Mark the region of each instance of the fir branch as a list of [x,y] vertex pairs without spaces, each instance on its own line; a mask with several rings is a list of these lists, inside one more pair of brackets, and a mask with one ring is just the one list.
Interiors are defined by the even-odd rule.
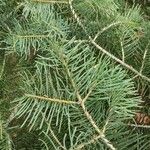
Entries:
[[123,42],[121,40],[120,42],[121,46],[122,58],[123,63],[125,60],[125,54],[123,46]]
[[[119,145],[123,145],[126,149],[122,142],[128,142],[124,140],[124,130],[119,131],[119,121],[126,120],[126,118],[130,117],[134,107],[138,105],[136,100],[135,102],[128,98],[132,92],[133,87],[128,80],[124,81],[125,73],[124,71],[115,69],[109,69],[107,62],[104,61],[104,66],[101,62],[96,65],[97,58],[95,62],[95,52],[78,49],[78,46],[72,49],[72,43],[81,43],[85,42],[96,47],[105,54],[139,76],[143,76],[142,71],[139,72],[124,62],[125,56],[123,46],[124,46],[121,42],[122,48],[122,58],[119,59],[96,43],[98,36],[104,32],[115,26],[122,24],[124,22],[119,22],[113,23],[105,27],[95,35],[94,40],[89,34],[73,8],[72,4],[73,0],[30,0],[30,2],[41,3],[36,9],[40,8],[40,14],[44,10],[49,10],[49,5],[47,9],[41,7],[42,4],[52,4],[62,3],[69,4],[73,15],[77,22],[88,36],[87,40],[76,40],[72,41],[62,38],[62,42],[57,36],[53,36],[57,38],[49,43],[46,41],[40,41],[39,44],[44,44],[49,46],[47,47],[40,46],[46,51],[43,53],[39,53],[39,60],[35,61],[40,64],[39,69],[37,66],[37,78],[34,78],[32,83],[31,77],[27,75],[28,80],[23,80],[25,84],[23,88],[26,92],[24,93],[30,93],[32,90],[34,94],[25,94],[21,99],[17,100],[21,106],[16,116],[26,116],[24,124],[29,122],[30,129],[34,126],[43,131],[47,139],[48,140],[43,141],[48,150],[50,148],[67,150],[67,147],[70,147],[70,150],[88,149],[92,144],[96,144],[95,147],[100,142],[104,143],[101,146],[107,149],[115,150],[114,144],[121,149],[125,149]],[[35,30],[36,34],[31,36],[32,32],[27,35],[23,36],[21,31],[17,37],[17,38],[26,38],[17,40],[13,35],[13,47],[17,49],[16,43],[21,47],[22,54],[30,49],[30,44],[35,41],[23,41],[27,38],[38,38],[48,38],[50,35],[39,35]],[[67,122],[71,128],[66,130],[66,123],[68,118],[72,117],[72,120]],[[113,125],[117,123],[117,127],[110,124],[110,118],[113,119],[113,117],[118,119],[113,120]],[[44,16],[43,14],[39,20],[43,17],[47,18],[50,13],[46,11]],[[147,52],[145,51],[142,64],[143,68],[146,55]],[[14,112],[7,121],[10,122],[14,117]],[[116,110],[115,114],[110,113],[111,108]],[[60,98],[64,95],[67,97],[66,100]],[[108,109],[104,106],[108,100]],[[59,127],[59,132],[61,135],[57,134],[58,125]],[[136,137],[133,143],[139,140]],[[94,70],[97,66],[101,66],[96,70]],[[94,0],[90,1],[97,5]],[[39,25],[41,30],[43,24]],[[36,26],[31,28],[36,30]],[[108,139],[113,139],[113,141],[109,141]],[[80,121],[77,120],[79,115]],[[52,67],[56,65],[56,69]],[[69,104],[67,108],[65,104]],[[64,46],[64,41],[67,42]],[[122,141],[119,140],[121,136]],[[105,111],[108,116],[106,117]],[[112,126],[109,130],[108,127]],[[30,9],[27,5],[27,9]],[[27,10],[27,16],[29,11]],[[80,53],[81,50],[84,53]],[[104,122],[102,126],[100,124]],[[65,125],[64,129],[62,125]],[[76,130],[73,130],[74,126]],[[107,129],[107,135],[105,134]],[[64,136],[62,140],[62,135]],[[87,58],[88,51],[89,53]],[[63,21],[61,21],[62,25]]]
[[[96,85],[96,83],[94,83],[89,90],[89,91],[85,97],[83,98],[82,103],[85,103],[88,98],[92,92]],[[98,64],[93,67],[94,68],[96,69]]]
[[[111,116],[109,115],[106,120],[105,125],[103,127],[102,132],[105,133],[106,129],[107,126],[110,120],[110,117]],[[109,114],[110,114],[110,110],[111,111],[110,109]]]
[[56,136],[53,130],[49,127],[49,130],[52,136],[58,144],[59,145],[61,145],[59,146],[65,150],[67,149],[64,147]]
[[68,2],[66,1],[59,1],[55,0],[57,1],[51,0],[31,0],[34,2],[47,3],[57,3],[64,4],[68,4]]
[[14,110],[11,110],[11,114],[10,114],[8,119],[7,120],[6,127],[8,127],[8,126],[15,117],[16,114],[18,110],[18,106],[16,106],[12,109]]
[[150,43],[150,42],[149,42],[146,47],[144,52],[142,64],[140,69],[140,73],[142,73],[144,67],[146,56],[148,51],[148,47]]
[[135,69],[131,66],[122,61],[118,58],[104,49],[92,40],[90,36],[90,40],[93,45],[95,45],[95,47],[96,47],[108,56],[114,60],[119,63],[123,66],[137,75],[143,79],[149,82],[150,82],[150,78],[149,78],[146,76],[142,74]]
[[2,80],[4,72],[6,60],[6,54],[4,54],[4,60],[3,58],[2,68],[0,72],[0,80]]
[[60,103],[65,104],[80,104],[77,102],[71,101],[58,99],[46,97],[44,96],[40,96],[29,94],[25,94],[26,97],[37,99],[42,100],[46,100],[52,102],[58,103],[62,104]]
[[92,91],[90,90],[86,97],[83,99],[81,97],[79,93],[76,89],[75,86],[76,88],[75,82],[72,80],[71,75],[71,74],[68,68],[66,68],[67,70],[67,74],[69,75],[71,82],[72,83],[74,88],[75,88],[77,97],[79,102],[81,105],[83,111],[86,117],[89,121],[93,127],[99,134],[102,141],[112,150],[116,150],[114,146],[112,144],[105,136],[103,133],[96,124],[96,123],[93,119],[89,112],[87,110],[84,103],[85,103],[86,100]]
[[16,35],[17,38],[45,38],[49,37],[49,35]]
[[81,106],[83,110],[85,115],[91,124],[100,135],[104,135],[103,134],[102,132],[96,124],[92,117],[87,110],[84,103],[82,101]]
[[100,130],[98,126],[97,126],[95,121],[93,119],[89,112],[87,110],[84,104],[85,103],[81,103],[81,106],[83,110],[85,115],[91,124],[98,133],[102,141],[112,150],[116,150],[116,149],[113,145],[105,136],[103,132],[103,131]]
[[63,63],[66,69],[67,74],[71,82],[73,87],[76,92],[77,98],[78,98],[78,102],[80,103],[85,115],[86,115],[87,119],[89,120],[92,125],[96,130],[98,133],[102,133],[101,132],[98,127],[97,127],[95,122],[94,121],[91,116],[86,109],[84,103],[85,101],[88,97],[91,92],[91,90],[84,99],[85,100],[82,99],[76,87],[76,85],[72,78],[71,72],[69,70],[67,66],[67,62],[66,64],[65,60],[63,60]]
[[0,116],[0,140],[2,140],[3,136],[3,121],[1,119],[1,113]]
[[73,150],[79,150],[90,144],[92,144],[96,142],[97,142],[97,139],[98,141],[101,137],[101,135],[96,135],[94,136],[87,142],[81,144],[75,147]]
[[[66,150],[66,149],[61,143],[57,137],[54,132],[51,128],[43,113],[41,113],[45,121],[45,123],[50,127],[48,128],[52,136],[60,147],[64,150]],[[45,135],[48,135],[45,133],[44,131]]]
[[128,126],[139,128],[145,128],[150,129],[150,125],[144,125],[132,124],[128,124]]
[[[83,40],[79,39],[78,40],[74,40],[73,43],[89,43],[91,41],[87,40]],[[66,41],[65,39],[65,42],[69,42],[70,40],[71,39],[67,39]]]
[[100,31],[96,34],[93,40],[94,42],[98,37],[98,36],[107,30],[114,26],[116,26],[122,24],[124,22],[115,22],[105,27]]
[[85,28],[81,21],[80,20],[80,19],[74,9],[72,4],[73,2],[73,0],[69,0],[69,3],[70,9],[72,13],[72,14],[76,20],[77,22],[81,27],[87,35],[89,39],[90,42],[98,49],[111,58],[120,64],[124,67],[131,71],[143,79],[149,82],[150,82],[150,78],[149,78],[146,76],[142,74],[135,69],[131,66],[121,60],[106,50],[96,43],[88,33]]
[[[99,128],[96,124],[96,123],[93,119],[89,112],[87,110],[85,106],[85,102],[87,98],[88,98],[92,91],[91,89],[87,95],[86,95],[84,99],[82,99],[80,94],[76,87],[76,85],[73,79],[72,80],[72,75],[65,60],[63,58],[65,57],[62,57],[62,62],[65,67],[66,71],[67,74],[73,87],[76,92],[77,100],[78,98],[78,103],[80,104],[83,111],[87,119],[96,131],[100,136],[102,141],[112,150],[116,150],[112,143],[106,138],[104,134]],[[95,65],[94,67],[96,67]]]
[[84,104],[85,102],[88,98],[92,92],[93,88],[91,88],[85,97],[82,101]]

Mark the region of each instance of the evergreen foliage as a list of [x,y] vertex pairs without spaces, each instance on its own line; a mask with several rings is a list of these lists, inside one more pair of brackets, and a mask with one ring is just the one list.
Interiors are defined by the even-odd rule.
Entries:
[[22,150],[26,149],[37,150],[109,150],[149,150],[150,146],[150,136],[148,132],[150,127],[146,125],[138,125],[134,118],[136,113],[142,111],[149,114],[150,86],[150,72],[149,68],[150,64],[150,23],[147,17],[149,8],[148,3],[140,4],[135,1],[115,0],[14,0],[1,0],[0,9],[0,17],[2,18],[0,22],[0,81],[0,149],[5,150]]

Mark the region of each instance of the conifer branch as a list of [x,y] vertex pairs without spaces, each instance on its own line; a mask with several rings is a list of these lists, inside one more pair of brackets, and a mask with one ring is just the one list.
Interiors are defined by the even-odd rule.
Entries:
[[45,38],[49,37],[49,35],[16,35],[17,38]]
[[98,37],[98,36],[107,30],[114,26],[116,26],[122,24],[122,22],[115,22],[105,27],[100,31],[96,34],[93,40],[94,42]]
[[[107,139],[103,133],[96,124],[92,117],[87,110],[84,103],[86,101],[84,100],[85,101],[82,100],[80,95],[76,95],[79,96],[79,102],[81,102],[81,106],[83,110],[85,115],[91,124],[98,133],[100,137],[103,142],[104,143],[112,150],[116,150],[116,149],[111,142]],[[91,38],[86,31],[83,25],[80,21],[80,20],[75,11],[72,4],[73,0],[69,0],[69,5],[72,13],[75,18],[79,24],[84,30],[89,37],[89,38],[91,42]]]
[[146,128],[150,129],[150,125],[144,125],[132,124],[128,124],[128,126],[139,128]]
[[61,143],[57,137],[56,136],[54,132],[50,127],[49,130],[52,136],[58,144],[62,149],[67,150]]
[[[85,103],[88,98],[92,92],[96,85],[96,83],[94,83],[89,90],[86,96],[83,98],[82,103]],[[93,67],[96,68],[98,66],[96,65]]]
[[[68,67],[68,65],[67,64],[66,61],[65,61],[63,56],[61,57],[62,58],[62,62],[64,66],[67,74],[74,90],[75,90],[78,100],[78,103],[81,103],[82,102],[82,99],[79,93],[79,91],[77,90],[76,85],[73,79],[72,79],[72,75]],[[62,54],[63,55],[63,54]]]
[[137,78],[138,76],[139,75],[135,75],[135,76],[131,78],[133,80]]
[[92,125],[100,135],[102,133],[99,128],[98,128],[96,124],[92,118],[92,117],[86,109],[85,106],[85,104],[84,104],[86,100],[92,91],[90,90],[86,97],[83,99],[81,97],[76,87],[76,85],[72,78],[71,72],[69,70],[66,62],[64,61],[66,60],[62,60],[64,65],[66,69],[67,74],[71,82],[73,87],[76,92],[77,98],[78,98],[78,102],[80,103],[85,115]]
[[64,4],[68,4],[68,2],[67,1],[63,1],[51,0],[31,0],[34,2],[47,3],[57,3]]
[[102,135],[102,132],[96,124],[92,117],[87,110],[84,103],[82,101],[81,106],[83,110],[85,115],[91,124],[100,135]]
[[73,87],[76,92],[77,98],[78,98],[78,102],[80,103],[85,115],[89,121],[98,133],[101,134],[102,133],[99,128],[98,128],[96,124],[92,118],[92,117],[86,109],[85,104],[84,104],[86,100],[92,91],[90,90],[86,97],[83,99],[81,97],[76,87],[76,85],[72,78],[71,72],[69,70],[66,62],[64,61],[66,60],[62,60],[64,65],[66,69],[67,74],[71,82]]
[[7,118],[7,122],[6,127],[8,127],[8,126],[15,117],[16,113],[18,110],[18,106],[15,106],[11,112],[11,115],[10,113],[8,120]]
[[83,99],[82,99],[80,94],[76,87],[76,85],[73,79],[72,80],[72,75],[65,60],[63,58],[65,57],[62,57],[62,62],[65,67],[66,71],[67,74],[73,87],[76,92],[77,100],[78,98],[78,103],[80,104],[83,111],[86,117],[89,121],[93,127],[99,134],[100,135],[103,142],[110,148],[112,149],[110,150],[116,150],[109,140],[106,139],[104,134],[103,133],[96,124],[96,123],[93,119],[89,112],[87,110],[85,106],[85,102],[88,97],[92,91],[93,90],[90,90],[86,97]]
[[123,42],[121,41],[120,40],[122,54],[122,59],[123,63],[125,60],[125,54],[123,46]]
[[1,113],[0,116],[0,140],[2,140],[3,136],[3,121],[1,119]]
[[85,97],[82,101],[84,104],[85,102],[88,98],[92,92],[93,88],[91,88]]
[[144,67],[146,56],[148,51],[148,47],[150,43],[150,42],[149,42],[146,47],[144,52],[142,64],[140,69],[140,73],[142,73]]
[[48,128],[52,136],[60,147],[64,150],[66,150],[66,149],[61,143],[57,137],[54,132],[51,128],[48,122],[43,114],[44,113],[41,113],[45,121],[45,123],[50,127]]
[[150,78],[149,78],[146,76],[142,74],[135,69],[131,66],[127,64],[118,58],[107,51],[100,46],[96,43],[90,38],[92,44],[96,46],[94,47],[96,47],[108,56],[120,64],[124,67],[131,71],[143,79],[149,82],[150,82]]
[[80,19],[76,13],[74,9],[72,4],[73,0],[69,0],[70,9],[72,13],[72,14],[76,20],[77,22],[81,27],[87,35],[89,39],[90,42],[98,49],[111,58],[120,64],[124,67],[131,71],[143,79],[149,82],[150,82],[150,78],[149,78],[146,76],[142,74],[135,69],[131,66],[127,64],[112,54],[106,50],[96,43],[88,33],[85,28],[81,21],[80,20]]
[[6,60],[6,54],[4,54],[4,60],[3,58],[2,68],[0,72],[0,80],[2,80],[4,72]]
[[96,136],[92,136],[94,137],[92,138],[87,142],[81,144],[75,147],[73,150],[79,150],[90,144],[92,144],[96,142],[98,141],[96,140],[98,140],[102,137],[99,135],[94,135]]
[[25,94],[26,97],[37,99],[42,100],[46,100],[50,102],[53,102],[63,104],[80,104],[77,102],[71,101],[58,99],[46,97],[44,96],[40,96],[29,94]]
[[[28,123],[29,131],[34,127],[41,133],[42,137],[40,145],[39,149],[51,149],[72,150],[97,149],[97,144],[100,148],[113,150],[120,149],[124,149],[133,144],[131,149],[136,147],[136,144],[144,146],[148,142],[140,139],[145,136],[134,133],[128,130],[130,134],[126,135],[127,128],[121,128],[122,124],[127,118],[132,117],[132,112],[140,103],[135,95],[134,87],[133,83],[128,80],[124,79],[126,73],[116,66],[115,68],[111,67],[111,63],[106,59],[97,58],[92,50],[93,48],[100,52],[100,54],[105,55],[128,71],[133,72],[133,76],[140,77],[150,82],[150,76],[146,77],[144,74],[146,61],[148,56],[148,49],[143,50],[142,58],[143,60],[137,70],[128,64],[125,60],[126,55],[122,38],[120,38],[120,51],[118,56],[110,50],[104,48],[97,42],[103,33],[109,34],[109,30],[115,29],[115,33],[111,31],[110,37],[116,34],[116,27],[124,27],[124,23],[128,22],[135,18],[135,24],[126,28],[121,28],[121,34],[126,32],[127,46],[127,51],[131,51],[135,41],[133,35],[134,30],[138,25],[136,19],[138,20],[138,15],[137,8],[132,14],[132,8],[126,14],[126,10],[121,14],[122,9],[116,12],[119,2],[114,4],[108,0],[103,3],[96,1],[50,0],[27,0],[28,2],[21,3],[21,11],[23,15],[27,19],[26,23],[18,18],[15,19],[19,21],[20,28],[23,24],[23,31],[19,30],[13,21],[11,25],[13,29],[8,37],[4,38],[4,49],[13,47],[16,51],[20,52],[19,66],[24,67],[24,61],[21,57],[30,55],[30,48],[32,53],[32,47],[44,45],[39,53],[38,58],[32,66],[36,65],[36,69],[25,69],[25,73],[23,79],[23,84],[19,82],[19,87],[23,86],[20,94],[24,92],[21,98],[15,100],[16,105],[15,109],[11,110],[11,114],[4,125],[0,123],[0,138],[1,136],[1,125],[5,128],[16,116],[25,119],[21,127]],[[93,11],[88,10],[93,6],[96,17],[108,15],[110,17],[115,15],[119,16],[116,22],[111,22],[108,26],[108,20],[103,20],[105,25],[93,35],[91,33],[94,29],[84,24],[73,6],[76,1],[79,9],[83,14],[88,12],[87,16],[93,16]],[[66,18],[70,17],[64,8],[57,8],[51,11],[51,5],[60,5],[70,6],[70,12],[75,22],[66,22]],[[77,23],[81,29],[86,34],[77,33],[78,40],[71,37],[73,33],[69,34]],[[149,128],[149,126],[132,124],[123,124],[131,128]],[[44,29],[40,33],[30,33],[30,28],[28,25],[29,23],[36,32],[40,29]],[[102,37],[103,44],[110,46],[114,44],[107,43],[106,38]],[[52,93],[58,96],[43,95],[49,92],[50,88]],[[45,33],[49,29],[48,24],[53,28],[51,33]],[[112,117],[117,119],[115,124],[111,124]],[[116,110],[115,113],[111,113],[110,105]],[[51,42],[41,41],[45,39],[53,38]],[[32,16],[33,20],[26,16],[30,15],[30,12],[35,14]],[[6,71],[0,72],[0,79]],[[97,20],[93,20],[92,25],[97,24]],[[29,33],[24,35],[24,28]],[[60,11],[65,14],[66,15],[60,16]],[[116,43],[115,39],[112,39],[112,42]],[[64,92],[58,92],[61,88]],[[6,138],[7,143],[11,141]],[[37,91],[32,92],[31,88]],[[60,95],[65,95],[65,99]],[[34,12],[31,12],[34,6]],[[116,123],[121,126],[115,126]],[[142,93],[146,91],[142,89]],[[41,106],[40,102],[44,102]],[[59,29],[56,29],[57,24]],[[88,29],[91,29],[89,34]],[[113,140],[113,135],[116,139]],[[109,3],[110,7],[107,9]],[[13,30],[15,33],[11,34]],[[109,127],[113,129],[108,130]],[[97,6],[99,7],[97,12]],[[39,20],[37,21],[37,16]],[[32,40],[37,39],[37,41]],[[31,141],[32,143],[32,134]]]
[[105,136],[103,132],[103,131],[100,130],[98,126],[97,126],[95,121],[93,119],[89,112],[87,110],[84,103],[82,101],[81,106],[83,110],[85,115],[91,124],[98,133],[100,137],[100,138],[103,142],[105,144],[112,150],[116,150],[116,149],[113,145]]
[[[105,133],[107,126],[110,120],[110,116],[108,116],[106,120],[105,125],[103,127],[102,132]],[[109,113],[110,115],[110,112]]]

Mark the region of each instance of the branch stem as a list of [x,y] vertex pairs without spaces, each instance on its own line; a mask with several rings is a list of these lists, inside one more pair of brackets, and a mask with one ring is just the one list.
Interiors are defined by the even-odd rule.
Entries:
[[[61,143],[57,137],[54,132],[51,128],[49,124],[46,119],[44,119],[46,124],[49,126],[49,130],[52,136],[60,147],[64,150],[66,150],[66,149]],[[44,113],[41,113],[43,117],[46,117],[42,114]]]
[[31,0],[34,2],[47,3],[55,3],[68,4],[68,2],[67,1],[63,1],[51,0]]
[[93,40],[94,42],[98,37],[98,36],[110,28],[114,26],[120,25],[122,22],[113,22],[113,23],[105,27],[100,31],[96,34]]
[[87,145],[94,143],[102,137],[99,135],[95,136],[92,137],[94,138],[92,138],[87,142],[81,144],[77,146],[75,146],[77,147],[72,150],[79,150],[83,148]]
[[119,59],[115,56],[104,49],[91,39],[91,38],[90,36],[90,40],[93,45],[98,49],[100,50],[108,56],[123,66],[134,73],[139,76],[143,79],[149,82],[150,82],[150,78],[147,77],[139,72],[131,66],[127,64],[121,60]]
[[142,73],[144,67],[146,56],[148,51],[148,47],[150,43],[150,42],[149,42],[146,47],[145,50],[143,57],[143,59],[142,64],[140,69],[140,73]]
[[150,129],[150,125],[142,125],[132,124],[128,124],[128,126],[139,128],[145,128]]
[[2,80],[5,68],[6,58],[6,54],[4,54],[4,60],[3,58],[2,68],[0,72],[0,80]]
[[41,100],[46,100],[52,102],[60,103],[65,104],[80,104],[77,102],[71,101],[58,99],[46,97],[44,96],[40,96],[29,94],[25,94],[26,97],[35,98]]
[[92,117],[86,109],[86,108],[83,102],[82,101],[81,106],[82,108],[86,117],[97,132],[99,134],[99,138],[103,141],[103,144],[104,142],[107,146],[108,147],[112,150],[116,150],[116,149],[110,141],[106,138],[104,133],[102,133],[104,132],[100,130],[98,126],[97,126],[95,121],[94,121]]

